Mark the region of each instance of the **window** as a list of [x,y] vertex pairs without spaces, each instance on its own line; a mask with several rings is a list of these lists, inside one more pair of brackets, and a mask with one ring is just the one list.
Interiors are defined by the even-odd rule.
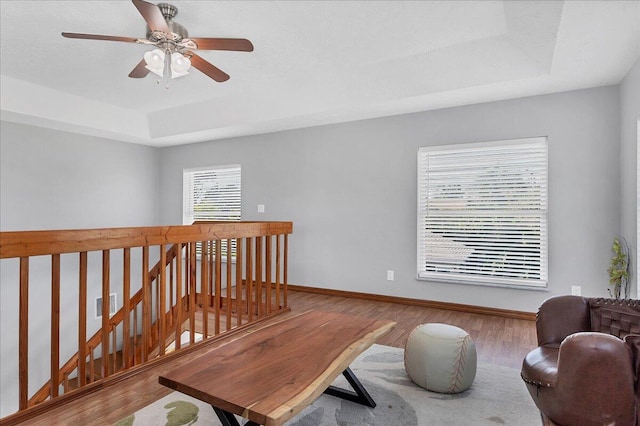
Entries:
[[[236,165],[197,169],[183,170],[183,224],[189,225],[196,221],[241,221],[241,167]],[[226,258],[227,246],[223,242],[222,246],[221,255]],[[232,256],[235,257],[235,238],[232,242]],[[202,251],[199,243],[196,251],[199,255]]]
[[547,287],[547,142],[546,137],[533,138],[473,144],[426,147],[418,150],[418,278],[435,281],[448,281],[477,284],[534,287]]
[[241,217],[241,169],[239,165],[216,167],[204,169],[193,169],[184,171],[183,180],[184,187],[183,194],[183,224],[191,224],[195,221],[203,220],[232,221],[239,221]]

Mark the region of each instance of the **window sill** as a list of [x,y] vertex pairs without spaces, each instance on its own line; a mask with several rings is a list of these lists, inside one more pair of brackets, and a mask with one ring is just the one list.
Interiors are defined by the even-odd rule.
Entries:
[[519,290],[527,290],[549,292],[548,283],[542,285],[524,284],[509,282],[498,282],[488,279],[481,281],[473,281],[460,278],[436,276],[424,277],[417,276],[415,280],[434,283],[466,285],[480,287],[486,287],[505,288]]

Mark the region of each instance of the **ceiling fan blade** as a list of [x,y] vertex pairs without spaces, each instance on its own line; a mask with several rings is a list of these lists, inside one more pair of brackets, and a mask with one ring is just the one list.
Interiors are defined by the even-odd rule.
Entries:
[[157,5],[141,0],[132,0],[133,3],[145,20],[147,24],[152,31],[158,31],[170,34],[171,32],[160,10]]
[[250,52],[254,50],[252,43],[248,39],[226,38],[191,38],[187,40],[191,40],[196,43],[197,49],[206,50],[219,50],[242,51]]
[[228,80],[230,76],[204,59],[193,52],[186,52],[185,54],[191,61],[191,65],[205,74],[216,81],[221,82]]
[[128,42],[138,43],[140,39],[130,37],[112,36],[104,35],[90,34],[76,33],[62,32],[62,36],[68,38],[84,39],[101,40],[113,41]]
[[128,76],[131,78],[143,78],[150,72],[146,67],[146,62],[143,58],[129,74]]

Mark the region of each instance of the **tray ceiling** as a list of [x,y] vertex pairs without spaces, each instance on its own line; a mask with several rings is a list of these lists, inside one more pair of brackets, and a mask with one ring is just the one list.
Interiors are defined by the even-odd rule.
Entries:
[[64,39],[61,31],[144,37],[145,23],[130,1],[1,1],[0,6],[0,71],[2,119],[155,146],[164,146],[304,127],[600,86],[618,84],[640,55],[640,2],[636,1],[184,1],[171,1],[180,10],[174,20],[187,28],[191,36],[247,38],[255,44],[254,53],[201,51],[200,55],[232,76],[228,82],[217,83],[193,69],[187,77],[171,81],[169,90],[152,75],[140,80],[126,77],[149,48],[141,45],[102,41]]

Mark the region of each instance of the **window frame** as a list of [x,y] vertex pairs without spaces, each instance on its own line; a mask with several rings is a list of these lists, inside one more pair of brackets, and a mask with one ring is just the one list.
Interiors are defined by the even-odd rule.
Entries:
[[[548,250],[549,246],[548,231],[548,175],[549,171],[548,140],[547,136],[462,144],[452,144],[420,147],[418,151],[417,178],[417,228],[416,279],[422,281],[453,283],[526,289],[548,290]],[[539,277],[535,279],[521,277],[496,275],[497,269],[494,265],[492,270],[482,271],[483,265],[493,265],[486,258],[476,267],[467,267],[466,263],[472,258],[471,254],[478,249],[465,244],[471,242],[470,233],[466,234],[457,241],[450,237],[442,241],[449,244],[450,248],[445,248],[448,254],[452,252],[452,243],[460,246],[460,250],[469,252],[452,262],[441,271],[426,271],[436,263],[437,257],[428,257],[426,248],[427,238],[438,238],[438,235],[427,236],[429,219],[428,198],[429,184],[427,177],[429,167],[425,163],[424,156],[430,153],[455,153],[467,155],[486,150],[486,156],[493,149],[509,148],[535,149],[540,149],[542,172],[534,177],[540,186],[539,209],[523,211],[514,210],[512,215],[507,214],[509,209],[452,208],[448,210],[440,210],[440,215],[456,214],[465,219],[469,217],[465,213],[476,212],[474,223],[488,228],[492,226],[482,224],[483,218],[487,223],[496,218],[513,218],[513,223],[521,226],[527,223],[521,218],[528,216],[539,220],[539,257]],[[470,187],[463,189],[465,204],[474,199],[468,197]],[[432,217],[439,211],[434,208],[431,213]],[[449,200],[454,199],[449,192],[449,198],[443,198]],[[467,272],[452,272],[456,269]],[[522,152],[523,159],[526,154]],[[433,184],[431,188],[433,194]]]

